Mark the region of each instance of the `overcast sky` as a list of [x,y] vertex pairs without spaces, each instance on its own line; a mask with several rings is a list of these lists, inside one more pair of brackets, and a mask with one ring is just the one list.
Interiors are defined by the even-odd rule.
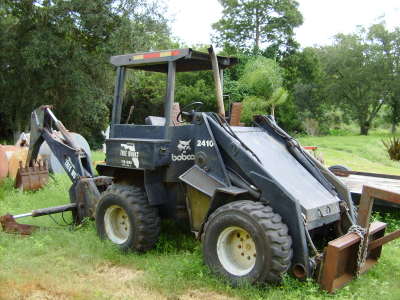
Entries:
[[[346,33],[350,33],[355,31],[357,25],[368,26],[379,21],[379,17],[384,16],[384,19],[390,28],[400,26],[400,0],[297,0],[300,4],[300,10],[304,19],[303,25],[296,30],[296,36],[302,47],[309,46],[330,44],[332,36],[339,32]],[[172,26],[172,33],[181,40],[189,45],[199,44],[209,44],[212,31],[211,24],[219,20],[222,9],[217,0],[168,0],[170,13],[175,20]]]

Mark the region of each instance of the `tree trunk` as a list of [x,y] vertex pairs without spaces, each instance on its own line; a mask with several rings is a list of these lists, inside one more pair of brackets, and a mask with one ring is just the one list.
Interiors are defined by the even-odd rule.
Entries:
[[257,54],[260,47],[260,30],[259,13],[257,8],[256,11],[256,20],[255,24],[256,28],[255,39],[255,47],[257,52]]
[[14,115],[15,116],[14,120],[13,133],[13,143],[16,143],[21,133],[21,117],[19,112],[17,110]]
[[21,128],[20,124],[18,124],[14,127],[13,134],[13,140],[15,144],[17,140],[18,140],[21,133]]
[[370,124],[367,122],[363,123],[360,127],[360,135],[368,135],[368,134],[370,128]]
[[273,103],[271,106],[271,114],[275,121],[275,106]]
[[396,133],[396,128],[397,130],[396,126],[396,125],[397,124],[393,123],[392,122],[391,133],[394,134]]

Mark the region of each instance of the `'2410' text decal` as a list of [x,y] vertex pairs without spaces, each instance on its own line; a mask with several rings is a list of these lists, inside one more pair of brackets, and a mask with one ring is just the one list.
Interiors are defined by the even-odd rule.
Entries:
[[214,142],[211,140],[197,140],[197,142],[196,146],[199,147],[212,147],[214,146]]

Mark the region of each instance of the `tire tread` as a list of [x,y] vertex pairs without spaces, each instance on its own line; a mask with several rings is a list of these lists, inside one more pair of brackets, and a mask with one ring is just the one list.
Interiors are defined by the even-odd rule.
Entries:
[[279,283],[282,279],[283,274],[289,270],[293,253],[292,248],[292,240],[289,234],[287,225],[282,222],[281,216],[273,212],[271,207],[260,202],[256,202],[248,200],[243,200],[241,201],[236,201],[222,206],[217,209],[211,214],[206,223],[202,235],[202,240],[204,241],[205,234],[212,220],[220,214],[231,210],[244,212],[254,220],[261,228],[267,239],[272,242],[271,248],[272,252],[272,264],[270,269],[258,281],[262,282]]
[[128,203],[132,208],[135,213],[136,232],[136,243],[132,245],[132,249],[141,252],[147,251],[154,247],[158,239],[160,232],[160,219],[157,208],[149,205],[145,192],[141,187],[129,185],[114,184],[109,186],[102,196],[103,197],[109,194],[119,197]]

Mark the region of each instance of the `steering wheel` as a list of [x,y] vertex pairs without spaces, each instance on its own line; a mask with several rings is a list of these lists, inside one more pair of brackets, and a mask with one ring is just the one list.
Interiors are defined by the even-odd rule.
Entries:
[[[176,118],[176,121],[179,123],[184,123],[183,116],[188,117],[193,117],[193,116],[196,111],[195,107],[196,108],[200,108],[203,104],[203,102],[199,102],[199,101],[197,102],[193,102],[183,107],[178,114]],[[187,110],[192,107],[193,107],[191,111],[187,111]],[[180,119],[180,118],[182,118],[181,122]]]

